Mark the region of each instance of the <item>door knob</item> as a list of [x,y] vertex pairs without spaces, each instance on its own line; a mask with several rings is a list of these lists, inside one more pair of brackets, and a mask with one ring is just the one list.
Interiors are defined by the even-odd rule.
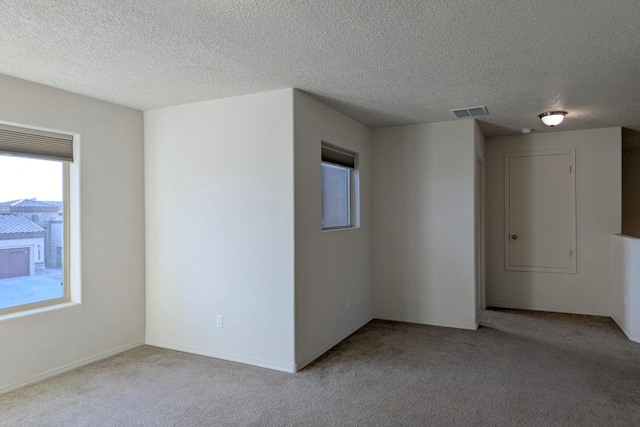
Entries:
[[510,237],[514,240],[515,240],[519,237],[518,236],[514,234]]

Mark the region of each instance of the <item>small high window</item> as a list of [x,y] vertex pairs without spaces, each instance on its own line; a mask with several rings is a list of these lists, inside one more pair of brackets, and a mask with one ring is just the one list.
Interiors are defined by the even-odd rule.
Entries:
[[358,201],[357,180],[358,176],[356,166],[358,154],[329,144],[322,143],[322,158],[321,162],[322,182],[322,230],[331,230],[358,227]]

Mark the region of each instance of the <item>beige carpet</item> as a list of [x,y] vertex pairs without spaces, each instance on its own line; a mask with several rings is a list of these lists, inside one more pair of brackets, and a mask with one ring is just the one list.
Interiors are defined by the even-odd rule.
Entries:
[[0,426],[426,426],[640,426],[640,344],[631,343],[609,318],[504,310],[490,310],[483,313],[478,332],[374,320],[298,374],[288,374],[147,346],[141,347],[25,388],[0,396]]

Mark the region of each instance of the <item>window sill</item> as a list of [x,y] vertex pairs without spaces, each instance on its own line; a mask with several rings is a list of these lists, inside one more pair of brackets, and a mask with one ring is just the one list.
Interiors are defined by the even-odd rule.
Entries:
[[68,308],[81,305],[77,302],[64,302],[62,303],[56,304],[24,310],[0,315],[0,322],[5,320],[9,320],[21,317],[29,316],[56,310]]
[[322,229],[320,230],[324,233],[327,232],[332,232],[343,231],[359,229],[361,227],[357,226],[354,226],[350,227],[334,228],[326,229]]

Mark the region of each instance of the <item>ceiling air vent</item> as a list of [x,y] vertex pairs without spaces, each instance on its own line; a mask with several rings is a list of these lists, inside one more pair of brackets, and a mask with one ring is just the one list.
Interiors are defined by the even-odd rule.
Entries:
[[449,110],[458,118],[477,117],[487,115],[489,114],[487,110],[486,106],[478,106],[476,107],[472,107],[457,109]]

